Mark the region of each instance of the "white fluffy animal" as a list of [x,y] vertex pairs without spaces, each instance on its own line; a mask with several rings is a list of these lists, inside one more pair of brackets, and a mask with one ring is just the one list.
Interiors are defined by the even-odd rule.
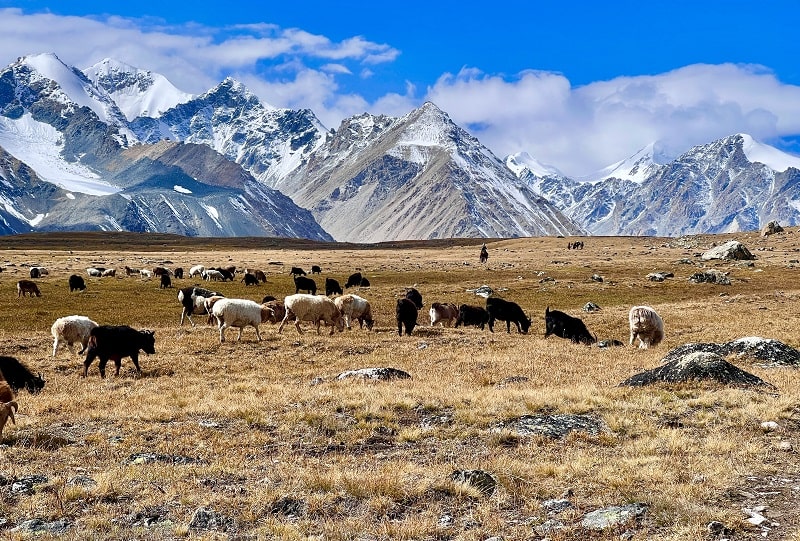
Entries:
[[89,277],[99,277],[103,274],[102,273],[99,269],[95,268],[91,267],[93,268],[87,268],[86,271]]
[[664,337],[664,327],[663,320],[655,310],[648,306],[635,306],[630,309],[629,315],[630,333],[629,345],[633,345],[635,339],[638,337],[639,341],[639,348],[643,349],[647,349],[660,343]]
[[140,277],[145,278],[151,278],[153,274],[151,273],[153,272],[147,269],[140,269],[139,274],[140,272]]
[[244,327],[251,326],[255,329],[256,334],[259,341],[261,340],[258,324],[268,322],[271,312],[269,308],[252,300],[222,298],[213,303],[212,314],[217,321],[220,335],[220,343],[225,342],[225,329],[229,327],[235,327],[239,329],[237,340],[241,340],[242,331]]
[[459,309],[455,304],[449,303],[433,303],[429,311],[430,321],[430,325],[433,326],[440,322],[444,326],[450,326],[458,319]]
[[224,281],[225,279],[223,274],[217,270],[212,269],[205,271],[202,275],[203,279],[207,281]]
[[344,321],[341,312],[334,302],[329,297],[306,294],[295,294],[285,297],[284,302],[286,314],[278,330],[279,334],[288,320],[294,320],[298,333],[302,334],[299,321],[309,321],[315,323],[318,335],[320,333],[320,325],[322,321],[331,326],[331,336],[335,329],[342,331],[344,327]]
[[115,268],[111,268],[109,269],[105,269],[101,274],[102,277],[115,277],[116,273],[116,269]]
[[52,356],[55,357],[59,344],[65,343],[72,354],[72,343],[80,343],[84,347],[77,353],[83,353],[86,349],[89,339],[91,330],[99,325],[96,322],[84,316],[75,315],[58,318],[51,327],[51,333],[54,339]]
[[201,276],[204,271],[205,271],[205,267],[202,265],[195,265],[190,268],[189,272],[189,276],[192,277],[197,276]]
[[371,306],[367,300],[354,294],[347,294],[335,298],[334,303],[341,313],[344,319],[345,326],[350,329],[352,320],[358,320],[361,329],[365,325],[370,331],[375,323],[372,317]]

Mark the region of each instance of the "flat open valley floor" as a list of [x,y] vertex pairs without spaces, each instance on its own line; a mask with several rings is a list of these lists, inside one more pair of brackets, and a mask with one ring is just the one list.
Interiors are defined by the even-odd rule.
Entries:
[[[254,239],[190,239],[143,235],[65,234],[0,238],[0,355],[14,356],[47,380],[41,393],[18,392],[16,424],[6,424],[0,447],[0,538],[39,538],[78,539],[182,539],[446,540],[527,539],[800,540],[800,389],[798,368],[770,368],[740,357],[729,361],[775,386],[763,389],[703,383],[620,388],[622,380],[658,365],[670,349],[692,342],[725,342],[753,335],[800,347],[800,231],[791,229],[768,237],[753,233],[665,238],[599,237],[489,240],[487,264],[478,261],[482,239],[393,243],[365,246]],[[239,342],[231,329],[222,345],[216,328],[195,315],[196,327],[181,324],[177,288],[198,284],[241,299],[294,294],[290,267],[304,267],[323,293],[326,276],[343,283],[357,269],[370,280],[371,288],[347,290],[369,300],[377,323],[372,331],[355,328],[330,336],[306,324],[302,335],[293,326],[261,325],[262,342],[249,327]],[[50,326],[57,317],[82,314],[100,323],[155,330],[156,355],[141,354],[142,376],[137,378],[127,357],[119,377],[100,378],[96,362],[83,379],[83,356],[61,348],[53,358]],[[484,285],[520,305],[533,320],[529,334],[508,333],[502,321],[494,329],[429,327],[428,308],[433,301],[484,306],[486,300],[467,290]],[[240,281],[207,283],[194,278],[173,279],[173,288],[160,289],[158,279],[125,276],[122,268],[189,267],[196,265],[262,269],[268,283],[247,287]],[[580,317],[599,340],[620,339],[624,347],[598,348],[543,335],[546,307]],[[635,305],[652,305],[665,320],[665,341],[647,351],[628,346],[628,310]],[[594,419],[602,428],[597,433],[577,429],[560,438],[516,430],[516,420],[535,417]],[[394,305],[407,286],[420,290],[425,304],[412,336],[397,336]],[[757,258],[752,261],[701,261],[699,254],[729,239],[740,240]],[[387,366],[408,372],[411,378],[380,381],[336,378],[342,371]],[[587,513],[626,504],[636,515],[604,528],[587,527]],[[18,298],[15,282],[29,278],[30,265],[44,265],[50,273],[36,280],[43,296]],[[454,471],[483,470],[497,482],[490,492],[452,480]],[[729,273],[730,285],[689,282],[691,274],[710,268]],[[66,282],[72,273],[85,277],[87,290],[70,293]],[[117,277],[91,278],[86,267],[117,268]],[[661,283],[646,278],[653,271],[675,274]],[[583,250],[566,249],[576,239],[586,243]],[[583,312],[586,302],[598,304],[600,311]],[[311,265],[321,265],[322,275],[310,275]],[[758,523],[744,508],[765,518]]]

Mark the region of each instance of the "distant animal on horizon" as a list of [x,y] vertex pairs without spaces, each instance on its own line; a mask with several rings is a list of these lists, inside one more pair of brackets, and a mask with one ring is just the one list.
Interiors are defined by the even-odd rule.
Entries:
[[639,340],[639,349],[645,349],[657,345],[664,339],[664,324],[662,319],[659,315],[652,307],[646,306],[635,306],[630,309],[629,314],[630,338],[629,345],[632,345],[637,337]]
[[313,265],[311,269],[311,273],[314,274],[321,274],[322,270],[320,266],[316,265]]
[[301,268],[297,267],[292,267],[289,274],[295,276],[306,276],[306,272]]

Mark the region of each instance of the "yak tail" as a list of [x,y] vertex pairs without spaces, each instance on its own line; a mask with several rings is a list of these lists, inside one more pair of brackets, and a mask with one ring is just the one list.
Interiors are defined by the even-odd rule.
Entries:
[[97,346],[97,338],[95,335],[91,335],[87,343],[87,349],[90,348],[96,348]]

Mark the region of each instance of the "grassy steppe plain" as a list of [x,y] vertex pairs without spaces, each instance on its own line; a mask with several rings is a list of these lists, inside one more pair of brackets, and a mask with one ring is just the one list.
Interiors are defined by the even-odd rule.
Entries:
[[[756,335],[800,346],[800,288],[797,281],[800,233],[792,229],[764,239],[756,233],[676,238],[586,237],[584,250],[566,250],[567,238],[536,238],[489,241],[489,264],[478,264],[480,240],[392,243],[368,246],[305,243],[267,239],[189,239],[165,236],[82,234],[0,238],[0,353],[17,357],[48,380],[42,394],[19,393],[17,425],[7,425],[3,435],[0,502],[4,538],[26,537],[8,529],[28,519],[64,520],[72,526],[59,539],[153,539],[194,538],[369,540],[388,539],[542,539],[537,527],[549,518],[540,503],[571,489],[574,508],[558,516],[565,527],[545,534],[551,540],[620,538],[686,540],[710,539],[706,524],[715,519],[734,530],[731,539],[762,539],[760,530],[749,525],[741,507],[762,503],[774,525],[767,539],[800,540],[797,512],[800,460],[795,450],[780,450],[781,441],[800,448],[800,388],[796,369],[767,369],[737,360],[737,365],[777,386],[774,393],[701,385],[636,389],[617,387],[626,377],[656,366],[669,349],[690,342],[719,342]],[[230,330],[223,345],[211,325],[180,326],[177,288],[201,282],[175,279],[175,289],[160,289],[158,281],[124,277],[122,266],[151,267],[164,262],[187,269],[194,264],[263,268],[269,283],[247,289],[240,281],[212,284],[228,296],[255,299],[294,293],[289,267],[320,265],[324,274],[340,281],[359,268],[373,285],[359,293],[371,302],[377,322],[373,332],[355,329],[330,336],[262,325],[262,342],[247,328],[240,343]],[[140,357],[144,376],[136,379],[128,358],[119,377],[100,380],[96,365],[81,379],[82,357],[63,349],[51,358],[50,324],[59,316],[83,314],[102,324],[124,324],[156,330],[156,355]],[[549,306],[582,318],[598,338],[627,340],[627,310],[636,303],[653,305],[665,319],[666,341],[652,350],[587,347],[544,335],[543,311]],[[433,301],[483,305],[484,300],[466,291],[486,283],[534,317],[529,335],[465,328],[428,328],[427,306]],[[560,441],[493,430],[497,422],[535,413],[588,413],[603,419],[612,432],[598,436],[575,433]],[[705,263],[730,273],[733,285],[692,284],[686,279],[702,265],[697,254],[732,237],[744,242],[757,257],[752,268],[736,262]],[[632,502],[645,502],[650,510],[640,523],[593,534],[580,527],[581,516],[598,508]],[[397,337],[393,306],[407,285],[422,292],[426,306],[413,337]],[[333,381],[342,370],[386,365],[409,372],[413,379],[388,382]],[[490,498],[448,481],[455,469],[484,469],[497,476],[499,487]],[[17,298],[15,285],[32,264],[47,266],[51,273],[39,281],[41,298]],[[229,519],[217,530],[189,529],[193,513],[204,506]],[[10,481],[34,474],[47,477],[31,495],[13,491]],[[131,463],[136,452],[191,458],[188,463]],[[97,265],[120,269],[118,278],[88,278],[84,268]],[[83,274],[89,289],[70,295],[66,280],[71,273]],[[647,273],[670,270],[676,276],[660,284],[646,280]],[[603,308],[594,314],[580,312],[588,300]],[[780,429],[766,433],[759,424],[776,420]],[[528,380],[504,384],[513,375]]]

